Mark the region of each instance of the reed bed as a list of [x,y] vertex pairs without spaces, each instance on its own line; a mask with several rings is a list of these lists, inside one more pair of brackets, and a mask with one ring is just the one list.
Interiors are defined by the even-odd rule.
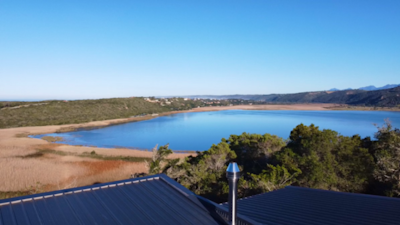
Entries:
[[72,176],[79,174],[83,174],[85,171],[82,167],[78,167],[72,163],[60,163],[54,160],[48,160],[33,158],[0,158],[0,178],[1,182],[0,187],[0,192],[13,191],[23,191],[39,185],[56,184],[65,180]]
[[0,146],[0,158],[4,158],[15,157],[23,156],[34,153],[37,151],[33,148],[16,146]]

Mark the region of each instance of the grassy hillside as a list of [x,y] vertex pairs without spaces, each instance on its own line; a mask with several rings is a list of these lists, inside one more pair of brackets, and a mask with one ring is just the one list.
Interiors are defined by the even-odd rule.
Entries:
[[4,102],[2,107],[0,110],[0,128],[31,126],[56,125],[94,121],[121,118],[125,118],[142,114],[157,113],[171,111],[171,107],[164,107],[159,104],[145,101],[143,98],[116,98],[112,99],[86,100],[69,101],[67,102],[61,101],[47,101],[31,103],[30,102],[10,103],[12,107],[4,107]]

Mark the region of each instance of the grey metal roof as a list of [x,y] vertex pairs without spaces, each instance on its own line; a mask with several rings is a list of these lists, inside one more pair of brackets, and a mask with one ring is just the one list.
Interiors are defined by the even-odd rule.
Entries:
[[[396,225],[400,224],[400,199],[378,196],[338,192],[288,186],[286,188],[242,199],[238,201],[237,205],[239,213],[248,217],[260,223],[270,225],[312,225],[316,224],[333,225]],[[225,203],[223,207],[227,207]]]
[[203,199],[199,200],[196,195],[165,175],[158,175],[84,187],[64,190],[9,199],[0,200],[0,225],[22,225],[51,224],[63,225],[88,224],[183,224],[226,224],[222,218],[215,212],[215,208],[211,212],[209,206],[215,204]]

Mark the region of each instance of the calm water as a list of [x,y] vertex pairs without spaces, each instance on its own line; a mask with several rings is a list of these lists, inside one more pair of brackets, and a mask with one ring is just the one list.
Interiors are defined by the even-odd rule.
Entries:
[[[308,125],[312,123],[318,126],[322,129],[331,129],[336,131],[343,135],[351,136],[358,133],[361,137],[372,136],[377,130],[374,123],[380,126],[384,123],[384,119],[389,118],[394,126],[400,128],[400,112],[394,112],[348,111],[262,111],[231,110],[227,111],[186,113],[160,117],[150,120],[117,125],[99,129],[87,130],[58,134],[47,134],[53,136],[61,136],[66,141],[60,142],[75,145],[92,145],[102,147],[132,147],[149,149],[153,147],[157,144],[162,145],[169,143],[172,150],[208,150],[212,144],[219,143],[222,137],[228,138],[230,134],[240,134],[244,132],[261,134],[268,133],[277,135],[284,138],[288,138],[292,129],[296,126],[301,123]],[[38,135],[34,136],[39,138],[45,135]]]

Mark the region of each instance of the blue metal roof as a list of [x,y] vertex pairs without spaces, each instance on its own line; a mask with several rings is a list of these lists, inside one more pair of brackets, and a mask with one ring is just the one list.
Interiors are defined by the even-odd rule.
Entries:
[[[333,225],[400,225],[400,199],[379,196],[338,192],[297,187],[288,186],[286,188],[242,199],[237,202],[238,212],[262,224],[273,225],[312,225],[316,224]],[[225,203],[223,207],[228,207]]]
[[176,182],[165,175],[158,175],[84,187],[51,192],[9,199],[0,200],[0,225],[21,225],[48,224],[67,225],[84,224],[178,224],[226,224],[222,218],[215,211],[210,211],[208,206],[214,204],[203,199],[200,201],[197,196]]
[[[229,216],[226,205],[222,206],[196,195],[164,174],[151,176],[51,192],[0,200],[0,225],[73,224],[211,224],[227,224],[226,220]],[[336,192],[296,187],[287,187],[283,189],[238,200],[238,225],[254,225],[258,224],[277,225],[311,225],[315,224],[366,225],[385,225],[400,224],[400,199],[368,195]]]

